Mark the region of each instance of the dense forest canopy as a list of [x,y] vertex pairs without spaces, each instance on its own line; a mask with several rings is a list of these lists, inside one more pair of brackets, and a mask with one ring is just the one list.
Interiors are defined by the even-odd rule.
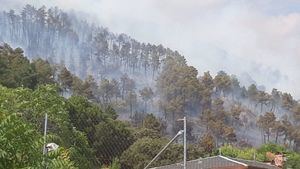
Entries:
[[96,26],[78,18],[70,14],[65,13],[56,7],[48,9],[44,6],[38,9],[30,5],[26,5],[19,15],[13,10],[0,13],[0,24],[2,29],[0,31],[0,41],[4,41],[18,46],[22,46],[26,52],[27,56],[31,58],[41,57],[48,60],[52,63],[62,63],[70,70],[80,77],[85,79],[88,75],[92,75],[97,79],[109,76],[115,76],[119,77],[123,70],[141,79],[144,75],[155,76],[160,68],[161,61],[167,56],[171,56],[179,55],[179,53],[171,50],[160,45],[156,45],[141,43],[124,34],[115,34],[110,32],[105,28]]
[[[222,148],[226,155],[236,158],[252,159],[254,151],[259,155],[258,161],[266,161],[265,152],[284,152],[291,158],[289,165],[295,166],[299,159],[300,143],[300,103],[293,98],[291,94],[273,89],[271,93],[259,89],[256,85],[242,86],[236,76],[220,71],[216,76],[212,76],[209,71],[202,73],[193,67],[188,65],[184,57],[177,52],[159,45],[141,43],[124,34],[117,35],[104,28],[88,23],[58,9],[42,7],[38,9],[30,5],[26,5],[19,15],[12,10],[0,13],[0,41],[7,42],[0,45],[0,144],[5,146],[0,149],[0,168],[10,168],[39,167],[46,165],[50,168],[100,168],[104,166],[112,168],[143,168],[168,141],[175,134],[182,129],[182,123],[176,120],[184,116],[188,118],[187,130],[189,159],[193,159],[217,154],[218,148]],[[179,139],[153,166],[175,163],[181,160],[183,147]],[[59,144],[59,149],[44,156],[41,151],[43,146],[42,136],[45,112],[49,116],[47,141]],[[15,49],[6,43],[21,47]],[[279,149],[270,149],[273,145]]]

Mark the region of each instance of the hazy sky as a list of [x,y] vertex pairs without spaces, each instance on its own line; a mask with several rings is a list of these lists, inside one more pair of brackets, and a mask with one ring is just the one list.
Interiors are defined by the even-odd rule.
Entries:
[[44,4],[48,6],[57,6],[68,10],[72,9],[86,13],[96,18],[98,23],[116,33],[125,33],[142,42],[149,42],[157,44],[161,44],[174,50],[177,50],[186,57],[189,64],[195,66],[201,75],[203,71],[210,70],[213,74],[220,70],[224,70],[231,74],[235,74],[239,76],[248,73],[258,84],[265,85],[269,91],[273,87],[292,93],[298,99],[300,99],[300,0],[42,0],[0,0],[0,7],[6,8],[9,7],[20,8],[24,3],[34,4],[38,6]]

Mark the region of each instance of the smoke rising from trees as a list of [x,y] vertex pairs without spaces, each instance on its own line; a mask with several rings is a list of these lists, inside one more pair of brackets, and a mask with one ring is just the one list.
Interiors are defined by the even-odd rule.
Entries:
[[[213,0],[199,2],[195,0],[185,1],[148,0],[144,1],[132,0],[128,1],[112,0],[103,0],[99,1],[93,0],[84,1],[76,0],[68,0],[64,1],[54,0],[49,1],[17,0],[14,1],[0,0],[3,8],[11,7],[21,9],[24,4],[28,3],[37,5],[58,6],[63,9],[81,11],[98,20],[101,25],[109,27],[114,32],[125,33],[141,41],[162,44],[180,52],[186,56],[188,63],[194,66],[200,71],[211,70],[212,74],[216,74],[220,70],[239,75],[247,72],[258,84],[264,84],[269,92],[273,87],[290,92],[299,99],[300,92],[296,85],[300,82],[300,75],[298,66],[300,62],[299,57],[300,3],[296,1],[290,0],[282,2],[280,1],[238,1],[223,0],[219,1]],[[135,14],[131,13],[135,10]]]

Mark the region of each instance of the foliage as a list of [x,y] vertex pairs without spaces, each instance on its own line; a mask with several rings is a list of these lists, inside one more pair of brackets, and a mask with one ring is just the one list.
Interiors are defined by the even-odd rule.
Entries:
[[161,136],[161,135],[158,131],[151,129],[145,128],[141,128],[139,129],[135,129],[133,134],[134,134],[135,139],[137,140],[142,138],[147,137],[155,139],[156,138],[160,138]]
[[230,145],[226,145],[220,148],[220,150],[223,156],[225,156],[249,160],[254,160],[254,158],[258,161],[265,162],[269,160],[267,156],[269,155],[266,153],[272,153],[274,154],[279,153],[284,154],[287,158],[286,166],[285,167],[295,168],[299,167],[299,163],[300,155],[294,152],[288,150],[282,146],[275,144],[265,144],[263,145],[257,149],[251,148],[247,148],[241,149]]
[[230,145],[226,145],[222,147],[221,147],[219,151],[221,152],[219,153],[225,156],[236,158],[238,155],[240,150]]
[[258,149],[258,153],[260,153],[264,154],[268,152],[275,153],[286,153],[286,148],[284,148],[284,147],[277,144],[269,143],[268,144],[264,144]]
[[143,127],[149,129],[151,129],[158,132],[158,133],[162,133],[163,131],[163,125],[159,119],[158,119],[152,114],[147,114],[143,121]]
[[286,157],[287,161],[285,163],[285,167],[283,168],[299,168],[299,166],[300,154],[287,149],[286,148],[282,146],[277,144],[273,144],[269,143],[270,144],[266,144],[262,145],[258,150],[257,148],[257,154],[260,155],[259,158],[259,160],[264,161],[268,160],[267,153],[267,152],[271,152],[271,153],[275,154],[279,153],[284,155]]
[[224,95],[228,93],[230,89],[231,85],[231,80],[230,76],[225,73],[224,71],[222,71],[218,72],[218,73],[214,79],[214,84],[216,87],[217,93],[221,93],[222,91],[223,95]]
[[207,134],[204,134],[200,140],[199,145],[199,146],[203,148],[206,153],[211,154],[212,154],[213,151],[215,147],[215,141],[213,137],[210,133],[205,133]]
[[37,83],[35,73],[33,68],[28,59],[23,56],[23,50],[19,48],[15,49],[12,49],[9,45],[5,44],[2,46],[0,46],[0,62],[1,66],[0,77],[0,84],[1,84],[8,87],[17,87],[22,86],[32,88],[34,88]]
[[265,114],[260,116],[257,122],[258,124],[263,130],[266,133],[267,137],[267,142],[271,141],[270,140],[271,129],[274,128],[276,117],[274,113],[272,112],[266,112]]
[[62,87],[65,88],[71,88],[73,83],[73,77],[70,71],[68,70],[66,69],[68,68],[63,67],[60,71],[59,76],[58,74],[58,78]]
[[237,158],[249,160],[254,160],[254,159],[258,161],[264,162],[266,154],[259,151],[253,148],[246,148],[242,149],[235,147],[231,145],[226,145],[222,147],[221,147],[219,151],[224,156],[235,158]]
[[9,114],[4,113],[0,112],[0,144],[2,145],[0,151],[0,168],[41,168],[46,163],[43,163],[44,159],[48,159],[46,161],[48,168],[53,169],[63,169],[67,168],[71,169],[75,169],[74,164],[69,158],[70,154],[65,152],[67,150],[61,151],[62,149],[58,151],[50,152],[47,157],[43,156],[42,151],[43,144],[42,141],[42,136],[36,130],[33,126],[27,123],[20,115],[15,113]]
[[[262,160],[262,154],[257,153],[256,150],[257,149],[251,148],[245,148],[247,149],[243,149],[242,152],[241,150],[237,156],[237,158],[249,160],[254,160],[254,158],[259,161],[260,160]],[[255,156],[257,157],[254,157]]]
[[7,44],[2,45],[4,46],[0,46],[0,84],[4,85],[4,86],[12,88],[21,87],[35,88],[38,84],[54,84],[54,69],[48,62],[41,59],[36,59],[31,63],[23,54],[23,50],[19,48],[13,49]]
[[152,99],[154,96],[154,94],[151,88],[150,87],[147,87],[143,88],[143,89],[139,91],[140,95],[141,96],[143,101],[144,101],[145,110],[143,111],[147,112],[147,105],[149,100],[153,100]]
[[193,110],[197,108],[197,103],[199,103],[199,85],[197,77],[198,72],[195,68],[187,65],[185,59],[182,57],[172,58],[174,57],[167,57],[164,62],[163,70],[158,78],[157,83],[157,88],[160,100],[160,107],[162,111],[169,121],[170,120],[173,124],[177,118],[182,118],[186,114]]
[[111,120],[109,119],[105,122],[101,122],[95,126],[95,133],[94,137],[95,137],[93,144],[93,148],[96,150],[96,154],[99,159],[100,159],[102,163],[107,164],[108,164],[116,157],[117,157],[121,156],[122,152],[126,150],[134,141],[134,138],[131,132],[131,130],[129,130],[127,125],[120,121],[116,120]]
[[291,153],[287,155],[287,161],[285,167],[288,168],[296,169],[300,168],[300,162],[299,164],[300,158],[300,154],[295,153]]
[[[121,159],[122,168],[134,168],[132,169],[144,168],[170,140],[163,138],[156,138],[154,139],[147,137],[138,140],[125,151],[122,155],[120,161]],[[150,167],[159,166],[176,163],[177,162],[181,161],[183,158],[183,145],[181,144],[172,143],[159,157]],[[193,146],[194,145],[188,145],[188,160],[191,160],[199,158],[204,156],[203,150],[201,148]]]
[[121,165],[119,159],[115,158],[117,159],[114,159],[112,163],[109,167],[109,169],[121,169]]
[[[165,139],[159,139],[143,138],[141,139],[140,139],[131,146],[122,154],[121,159],[122,166],[125,168],[131,168],[135,169],[144,168],[157,153],[166,145],[168,141]],[[183,158],[182,153],[183,150],[181,145],[173,144],[160,156],[160,157],[157,161],[153,163],[152,167],[155,166],[159,166],[174,163]]]
[[[65,99],[58,95],[57,89],[55,86],[47,85],[38,87],[37,89],[33,91],[29,89],[20,88],[14,89],[10,89],[0,86],[0,109],[2,112],[18,114],[25,124],[27,123],[31,125],[36,132],[35,137],[40,135],[36,133],[42,133],[42,128],[44,121],[44,116],[46,112],[48,115],[48,136],[49,134],[48,142],[54,142],[62,147],[66,147],[72,149],[70,153],[70,157],[74,158],[74,157],[78,158],[79,154],[84,162],[75,164],[79,166],[82,164],[87,164],[90,162],[84,160],[87,157],[89,157],[91,153],[85,135],[77,130],[73,129],[69,119],[68,110],[67,104]],[[27,129],[24,129],[22,132],[26,131]],[[28,129],[28,133],[29,132],[32,131]],[[38,148],[39,152],[41,148]],[[86,156],[84,159],[82,157]],[[27,143],[31,143],[30,141]]]
[[48,152],[47,156],[46,157],[46,161],[44,165],[45,165],[50,169],[77,169],[75,162],[74,162],[70,160],[70,151],[68,149],[60,148],[59,149],[54,151]]
[[40,139],[41,137],[35,129],[30,125],[24,122],[24,120],[19,115],[15,113],[7,114],[0,111],[0,142],[1,146],[0,151],[0,168],[16,168],[33,167],[37,167],[42,160],[42,143]]
[[[222,71],[218,72],[213,78],[208,71],[199,77],[197,70],[187,64],[185,58],[178,53],[162,46],[140,43],[123,34],[117,35],[110,33],[107,29],[95,27],[71,17],[57,8],[46,9],[44,6],[38,9],[30,5],[26,5],[19,16],[13,11],[0,13],[0,21],[4,24],[0,32],[2,39],[12,39],[23,46],[33,62],[23,56],[23,50],[19,48],[13,49],[8,44],[0,45],[0,85],[0,112],[5,113],[5,118],[13,119],[11,124],[16,124],[15,130],[19,129],[23,132],[12,130],[14,134],[18,133],[22,137],[39,141],[41,136],[45,112],[49,117],[48,140],[59,144],[61,148],[48,164],[54,168],[93,168],[103,163],[109,165],[112,160],[121,156],[125,165],[133,165],[126,153],[135,159],[136,155],[143,155],[147,153],[133,148],[149,144],[148,149],[154,155],[156,151],[149,146],[162,147],[168,140],[162,137],[177,131],[182,129],[182,123],[175,120],[184,116],[188,116],[192,122],[188,124],[188,140],[194,143],[198,142],[197,147],[209,154],[213,154],[215,147],[228,143],[235,144],[238,140],[237,134],[248,129],[257,131],[261,129],[265,137],[263,142],[284,143],[286,147],[296,150],[300,150],[300,133],[298,129],[300,122],[300,103],[293,98],[291,94],[282,92],[274,88],[270,94],[262,90],[255,83],[249,86],[241,86],[237,78]],[[252,159],[254,153],[260,161],[266,160],[265,153],[287,151],[275,145],[263,145],[258,151],[252,148],[238,149],[233,146],[227,145],[221,148],[222,153],[238,158]],[[17,158],[12,165],[37,166],[31,159],[19,160],[19,152],[12,151],[12,146],[2,146],[12,153],[8,154]],[[174,144],[175,150],[161,159],[161,165],[176,161],[180,156],[179,150],[183,147]],[[137,112],[148,112],[148,109],[157,111],[165,116],[167,126],[153,115],[138,114]],[[128,123],[117,120],[118,113],[124,113],[125,118],[130,115],[134,128],[129,127]],[[199,140],[194,140],[193,130],[205,128],[207,133]],[[143,80],[149,77],[150,71],[153,79],[157,79],[157,85],[146,86]],[[287,152],[292,162],[297,160],[299,156],[294,153]],[[68,61],[56,70],[50,63],[63,62]],[[193,147],[189,151],[198,157],[202,154]],[[3,137],[10,136],[3,127]],[[172,129],[170,133],[164,132],[167,127]],[[36,55],[50,60],[36,59]],[[201,124],[197,124],[198,120],[193,117],[200,117]],[[61,154],[66,154],[66,158],[61,158]],[[29,145],[28,141],[19,143]],[[283,114],[285,118],[276,117]],[[145,160],[141,158],[138,165]],[[63,95],[67,98],[60,96],[61,89]],[[149,140],[154,141],[153,145]],[[150,156],[145,159],[150,160]]]
[[51,84],[55,83],[54,77],[54,73],[55,73],[54,69],[50,64],[48,61],[45,61],[39,58],[40,59],[33,60],[32,64],[35,72],[36,72],[36,77],[37,83],[41,85],[42,84]]

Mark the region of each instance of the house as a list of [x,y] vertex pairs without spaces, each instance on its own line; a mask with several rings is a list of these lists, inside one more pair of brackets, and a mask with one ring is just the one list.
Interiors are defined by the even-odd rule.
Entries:
[[[260,162],[247,160],[238,159],[230,158],[219,155],[219,156],[210,157],[197,159],[197,160],[188,161],[187,164],[187,169],[279,169],[281,168],[272,165]],[[154,169],[180,169],[184,168],[182,163],[176,163],[178,164],[174,164],[163,166],[151,168]]]

